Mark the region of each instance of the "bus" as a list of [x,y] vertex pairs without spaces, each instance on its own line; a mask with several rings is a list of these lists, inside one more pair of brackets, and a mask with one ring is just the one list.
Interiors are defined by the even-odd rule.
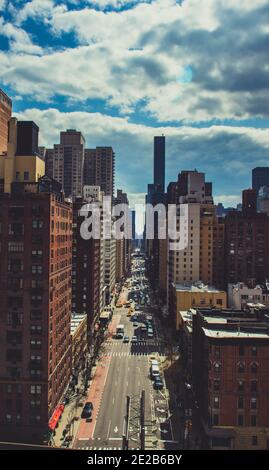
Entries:
[[122,339],[124,336],[124,326],[123,324],[119,324],[116,328],[116,338],[118,339]]

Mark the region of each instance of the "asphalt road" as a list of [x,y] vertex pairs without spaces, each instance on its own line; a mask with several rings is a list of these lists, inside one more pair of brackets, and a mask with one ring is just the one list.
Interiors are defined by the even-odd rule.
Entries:
[[[122,440],[124,421],[124,417],[126,413],[126,399],[127,395],[131,396],[130,416],[128,433],[129,437],[129,450],[140,449],[140,435],[139,402],[142,390],[145,390],[145,413],[146,449],[157,449],[164,441],[173,442],[173,434],[169,420],[169,413],[165,390],[157,391],[153,389],[153,384],[149,375],[150,359],[153,355],[160,360],[165,357],[165,348],[162,340],[159,335],[158,322],[155,322],[155,332],[154,339],[140,339],[135,345],[131,341],[127,343],[113,338],[108,339],[104,344],[100,352],[100,359],[105,358],[110,360],[103,387],[101,400],[98,413],[94,423],[91,439],[84,435],[75,440],[74,448],[92,450],[117,450],[122,448]],[[133,323],[127,315],[128,309],[123,307],[115,309],[114,317],[117,316],[117,323],[124,324],[125,335],[131,336],[138,334],[139,326],[143,323],[138,320],[138,327],[134,327]],[[124,295],[127,296],[127,290],[125,289]]]

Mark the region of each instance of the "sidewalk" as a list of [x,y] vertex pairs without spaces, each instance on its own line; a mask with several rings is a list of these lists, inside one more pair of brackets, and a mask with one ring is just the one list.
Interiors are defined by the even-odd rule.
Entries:
[[[168,342],[170,350],[170,354],[166,361],[166,366],[164,365],[164,372],[169,396],[168,400],[171,413],[171,421],[174,432],[174,437],[179,443],[179,449],[186,449],[186,448],[194,450],[199,448],[198,444],[201,440],[201,435],[199,421],[196,410],[194,410],[192,404],[187,396],[187,391],[185,385],[185,379],[181,365],[181,360],[180,353],[173,353],[173,347],[178,347],[178,341],[175,335],[175,331],[169,326],[164,326],[163,333],[166,341]],[[185,435],[186,422],[191,420],[191,430]],[[166,321],[159,316],[161,322],[162,324]],[[178,406],[181,401],[182,407]],[[191,415],[189,415],[189,410],[191,410]]]
[[[98,409],[100,404],[98,398],[99,394],[101,400],[100,390],[104,385],[104,372],[109,367],[108,358],[103,357],[101,361],[99,359],[97,365],[92,368],[92,377],[89,383],[88,389],[85,393],[85,384],[84,375],[85,371],[80,372],[78,383],[76,387],[76,391],[70,396],[70,400],[68,404],[66,404],[62,415],[55,430],[55,435],[53,436],[52,445],[55,447],[72,447],[72,446],[77,435],[79,435],[79,430],[81,422],[80,418],[83,407],[86,401],[92,401],[94,405],[93,419],[92,422],[95,422]],[[111,323],[109,325],[105,340],[112,337],[115,332],[116,326],[119,320],[120,315],[117,314],[115,309]],[[83,428],[80,432],[87,432],[89,436],[92,432],[92,423],[87,423],[87,426]],[[113,308],[113,300],[111,305]]]

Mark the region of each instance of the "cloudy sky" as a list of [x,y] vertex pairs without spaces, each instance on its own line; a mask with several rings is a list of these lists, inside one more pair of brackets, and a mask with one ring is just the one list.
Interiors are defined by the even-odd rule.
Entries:
[[40,143],[49,147],[58,142],[60,129],[75,128],[82,131],[86,138],[88,148],[100,145],[112,145],[116,153],[117,186],[127,191],[140,202],[148,184],[152,181],[153,135],[167,135],[167,182],[177,179],[178,171],[195,168],[206,173],[207,179],[213,181],[215,200],[231,205],[239,201],[241,190],[251,185],[251,168],[269,164],[269,59],[269,0],[68,0],[0,0],[0,86],[14,99],[14,112],[19,118],[32,119],[40,126]]

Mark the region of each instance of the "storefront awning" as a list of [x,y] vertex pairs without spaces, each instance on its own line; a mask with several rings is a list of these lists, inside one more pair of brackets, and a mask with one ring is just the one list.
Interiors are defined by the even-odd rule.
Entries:
[[57,406],[57,407],[53,413],[53,414],[50,420],[49,421],[49,429],[53,431],[54,431],[55,428],[62,414],[64,409],[64,405],[62,404],[61,404]]

